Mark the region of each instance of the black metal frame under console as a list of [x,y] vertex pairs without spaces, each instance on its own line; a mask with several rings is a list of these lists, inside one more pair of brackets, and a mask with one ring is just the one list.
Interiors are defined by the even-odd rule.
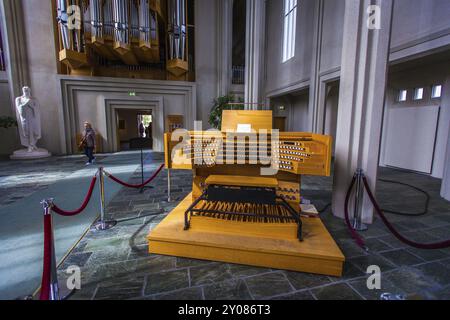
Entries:
[[[300,216],[292,206],[284,199],[276,195],[276,188],[254,187],[241,187],[217,185],[209,185],[201,196],[195,200],[185,213],[185,230],[189,230],[190,226],[190,218],[194,215],[211,215],[220,216],[221,219],[228,220],[232,220],[241,218],[247,220],[251,220],[252,218],[263,219],[267,221],[276,221],[283,223],[295,222],[298,226],[298,230],[297,235],[299,240],[303,242],[302,227],[302,222]],[[232,205],[231,207],[234,208],[236,204],[243,204],[256,205],[261,207],[268,206],[281,207],[287,211],[290,215],[275,215],[264,209],[264,214],[253,212],[248,213],[238,212],[235,210],[228,211],[207,209],[196,209],[197,205],[204,201],[212,204],[217,203],[226,203]]]

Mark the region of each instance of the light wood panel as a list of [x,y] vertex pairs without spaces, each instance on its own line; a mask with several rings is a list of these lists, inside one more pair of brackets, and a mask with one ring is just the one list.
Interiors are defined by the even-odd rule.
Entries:
[[175,256],[257,266],[335,276],[341,276],[345,258],[319,218],[303,219],[304,241],[300,242],[296,239],[280,239],[275,237],[271,238],[257,234],[246,233],[240,226],[233,230],[233,224],[226,225],[227,221],[221,221],[221,224],[212,224],[210,229],[193,225],[192,230],[184,231],[184,213],[193,200],[190,194],[148,236],[149,246],[149,253],[155,254]]

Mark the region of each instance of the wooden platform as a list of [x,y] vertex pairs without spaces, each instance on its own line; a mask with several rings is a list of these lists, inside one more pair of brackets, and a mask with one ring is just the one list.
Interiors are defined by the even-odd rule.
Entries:
[[150,254],[155,254],[224,262],[238,264],[265,267],[341,277],[345,258],[320,219],[316,218],[302,219],[303,223],[304,241],[300,242],[291,235],[287,235],[286,239],[282,239],[279,232],[283,227],[289,229],[289,225],[283,226],[275,232],[276,237],[270,238],[264,233],[264,228],[271,228],[262,224],[248,225],[249,230],[257,230],[258,226],[263,227],[257,232],[245,232],[245,224],[240,224],[238,228],[234,228],[233,224],[227,225],[228,221],[213,220],[207,229],[208,221],[197,223],[194,219],[190,230],[184,232],[184,213],[192,202],[192,195],[188,195],[158,226],[148,236]]

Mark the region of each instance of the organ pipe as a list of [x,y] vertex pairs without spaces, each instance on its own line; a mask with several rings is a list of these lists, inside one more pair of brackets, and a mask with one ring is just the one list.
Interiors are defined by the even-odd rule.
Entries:
[[[54,0],[57,17],[55,27],[59,35],[59,42],[60,48],[59,61],[69,66],[69,70],[85,68],[84,72],[88,72],[86,66],[108,65],[110,61],[114,63],[120,60],[125,64],[136,66],[143,63],[161,63],[161,56],[160,45],[166,46],[167,58],[166,65],[168,71],[178,77],[188,72],[187,13],[188,0],[135,0]],[[163,19],[167,24],[167,33],[168,41],[159,42],[159,19]],[[81,28],[74,28],[70,25],[75,21],[72,16],[80,12]],[[161,11],[161,3],[166,9]]]
[[67,5],[66,0],[58,0],[57,3],[57,18],[58,24],[61,40],[61,44],[63,49],[71,49],[70,46],[70,38],[68,27],[68,22]]
[[102,38],[103,36],[103,29],[102,14],[101,1],[99,0],[90,0],[90,10],[91,22],[90,20],[91,26],[91,36],[97,38]]
[[186,26],[187,22],[186,13],[186,0],[168,0],[168,19],[169,23],[168,27],[169,39],[169,60],[177,59],[186,60]]
[[149,4],[149,0],[140,0],[139,21],[140,42],[145,44],[149,46],[150,48],[151,33],[150,35],[151,30],[150,9]]
[[130,43],[129,32],[129,4],[127,0],[113,0],[113,6],[114,34],[114,38],[115,42],[122,44],[128,45]]

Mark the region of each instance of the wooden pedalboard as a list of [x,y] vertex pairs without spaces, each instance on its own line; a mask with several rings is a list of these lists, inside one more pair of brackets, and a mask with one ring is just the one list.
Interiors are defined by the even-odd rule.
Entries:
[[319,218],[303,218],[303,240],[301,243],[295,236],[296,224],[265,224],[248,222],[244,224],[201,217],[193,221],[190,229],[185,231],[184,213],[192,203],[192,194],[190,194],[148,235],[149,247],[149,253],[155,254],[181,257],[271,268],[334,276],[342,276],[345,258],[322,222]]

